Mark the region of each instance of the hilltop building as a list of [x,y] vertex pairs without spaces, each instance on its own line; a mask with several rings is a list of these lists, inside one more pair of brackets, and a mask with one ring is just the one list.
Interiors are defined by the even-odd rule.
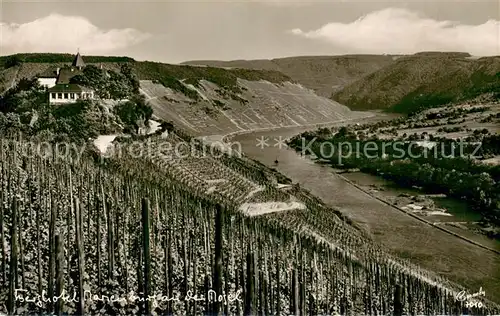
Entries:
[[72,64],[72,66],[78,68],[78,70],[82,70],[85,66],[85,64],[82,57],[79,52],[78,52]]
[[75,84],[70,84],[70,79],[77,75],[81,74],[86,65],[80,53],[78,51],[71,65],[56,69],[50,68],[38,76],[38,81],[40,85],[48,89],[49,97],[49,103],[53,104],[72,103],[79,99],[94,99],[94,90]]
[[49,103],[54,104],[73,103],[80,99],[94,99],[94,90],[75,84],[56,84],[56,85],[48,89],[49,97]]

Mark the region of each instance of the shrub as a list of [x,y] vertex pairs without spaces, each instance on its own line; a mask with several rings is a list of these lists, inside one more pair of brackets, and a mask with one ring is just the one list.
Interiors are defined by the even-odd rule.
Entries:
[[131,69],[128,65],[123,65],[120,73],[109,70],[103,70],[96,67],[96,66],[92,65],[85,67],[82,73],[75,76],[69,81],[72,83],[79,84],[94,89],[99,97],[103,98],[122,99],[128,98],[139,92],[139,82],[137,78],[133,73]]
[[153,111],[151,107],[146,102],[143,96],[135,96],[132,100],[124,102],[115,107],[114,111],[116,114],[127,127],[136,129],[138,126],[138,121],[143,120],[147,121],[152,117]]
[[183,94],[189,98],[195,100],[199,100],[200,98],[199,94],[195,91],[185,86],[184,84],[174,77],[167,76],[159,80],[163,86],[170,88],[175,91],[179,92]]
[[4,68],[9,68],[21,65],[22,63],[22,61],[20,57],[16,55],[6,57],[4,63]]

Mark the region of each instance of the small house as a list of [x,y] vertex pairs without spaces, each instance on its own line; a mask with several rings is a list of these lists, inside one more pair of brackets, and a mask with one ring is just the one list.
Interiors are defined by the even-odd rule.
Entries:
[[43,73],[38,76],[38,81],[40,85],[48,89],[49,97],[49,103],[51,104],[72,103],[79,99],[94,99],[94,91],[80,85],[70,83],[72,78],[77,75],[81,74],[83,69],[86,67],[82,57],[78,51],[71,65],[62,67],[48,69]]
[[73,103],[81,99],[94,99],[94,90],[81,86],[77,84],[56,84],[56,85],[48,89],[49,97],[49,103],[52,104]]

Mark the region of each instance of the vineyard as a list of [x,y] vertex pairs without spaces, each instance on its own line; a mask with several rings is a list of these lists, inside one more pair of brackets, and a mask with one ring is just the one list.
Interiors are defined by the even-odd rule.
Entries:
[[[0,312],[12,314],[34,313],[79,314],[187,314],[220,313],[236,315],[396,314],[499,314],[500,308],[492,302],[486,302],[486,307],[467,309],[464,302],[455,299],[460,287],[389,256],[336,210],[329,208],[305,191],[295,187],[286,193],[269,184],[274,174],[268,170],[257,173],[258,164],[225,155],[178,160],[167,155],[158,148],[150,159],[126,157],[98,163],[89,158],[76,162],[25,156],[24,143],[2,140],[0,151],[0,232],[1,244],[0,281]],[[303,203],[306,208],[252,217],[244,216],[238,209],[242,202],[285,201],[291,199]]]
[[287,82],[280,84],[262,81],[253,81],[238,79],[237,84],[241,92],[228,95],[222,87],[205,80],[200,81],[197,87],[185,88],[200,99],[196,101],[176,90],[150,80],[140,80],[140,86],[141,92],[152,107],[156,116],[166,121],[171,121],[177,126],[196,136],[201,136],[218,134],[223,135],[233,132],[246,131],[254,129],[294,126],[332,122],[369,116],[365,113],[351,111],[346,107],[328,99],[318,96],[311,90],[306,89],[299,85]]

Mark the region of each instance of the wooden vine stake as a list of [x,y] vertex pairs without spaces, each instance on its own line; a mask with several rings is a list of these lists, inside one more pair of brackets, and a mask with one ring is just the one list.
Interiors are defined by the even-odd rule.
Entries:
[[213,282],[214,290],[217,294],[216,295],[216,301],[214,305],[214,311],[217,316],[221,307],[218,301],[218,296],[222,294],[222,233],[222,207],[219,205],[217,205],[215,224],[215,259],[214,280]]
[[16,197],[13,202],[12,209],[12,215],[11,238],[11,256],[10,260],[9,283],[8,311],[9,314],[14,314],[15,306],[15,290],[18,284],[17,277],[17,254],[18,250],[17,241],[17,214],[18,202]]
[[76,234],[76,243],[78,259],[78,292],[79,298],[77,306],[77,315],[85,315],[84,299],[84,295],[83,280],[85,261],[84,260],[84,250],[82,236],[82,207],[80,204],[78,196],[75,200],[75,204],[76,228],[75,230]]
[[64,279],[63,272],[64,256],[63,243],[62,239],[60,235],[55,235],[56,251],[56,295],[59,299],[55,303],[55,311],[56,315],[62,315],[62,301],[60,298],[64,288]]
[[150,255],[150,207],[149,200],[143,197],[142,204],[142,208],[143,240],[144,267],[144,284],[143,289],[145,302],[144,306],[146,316],[151,314],[149,298],[150,290],[150,270],[151,266]]

